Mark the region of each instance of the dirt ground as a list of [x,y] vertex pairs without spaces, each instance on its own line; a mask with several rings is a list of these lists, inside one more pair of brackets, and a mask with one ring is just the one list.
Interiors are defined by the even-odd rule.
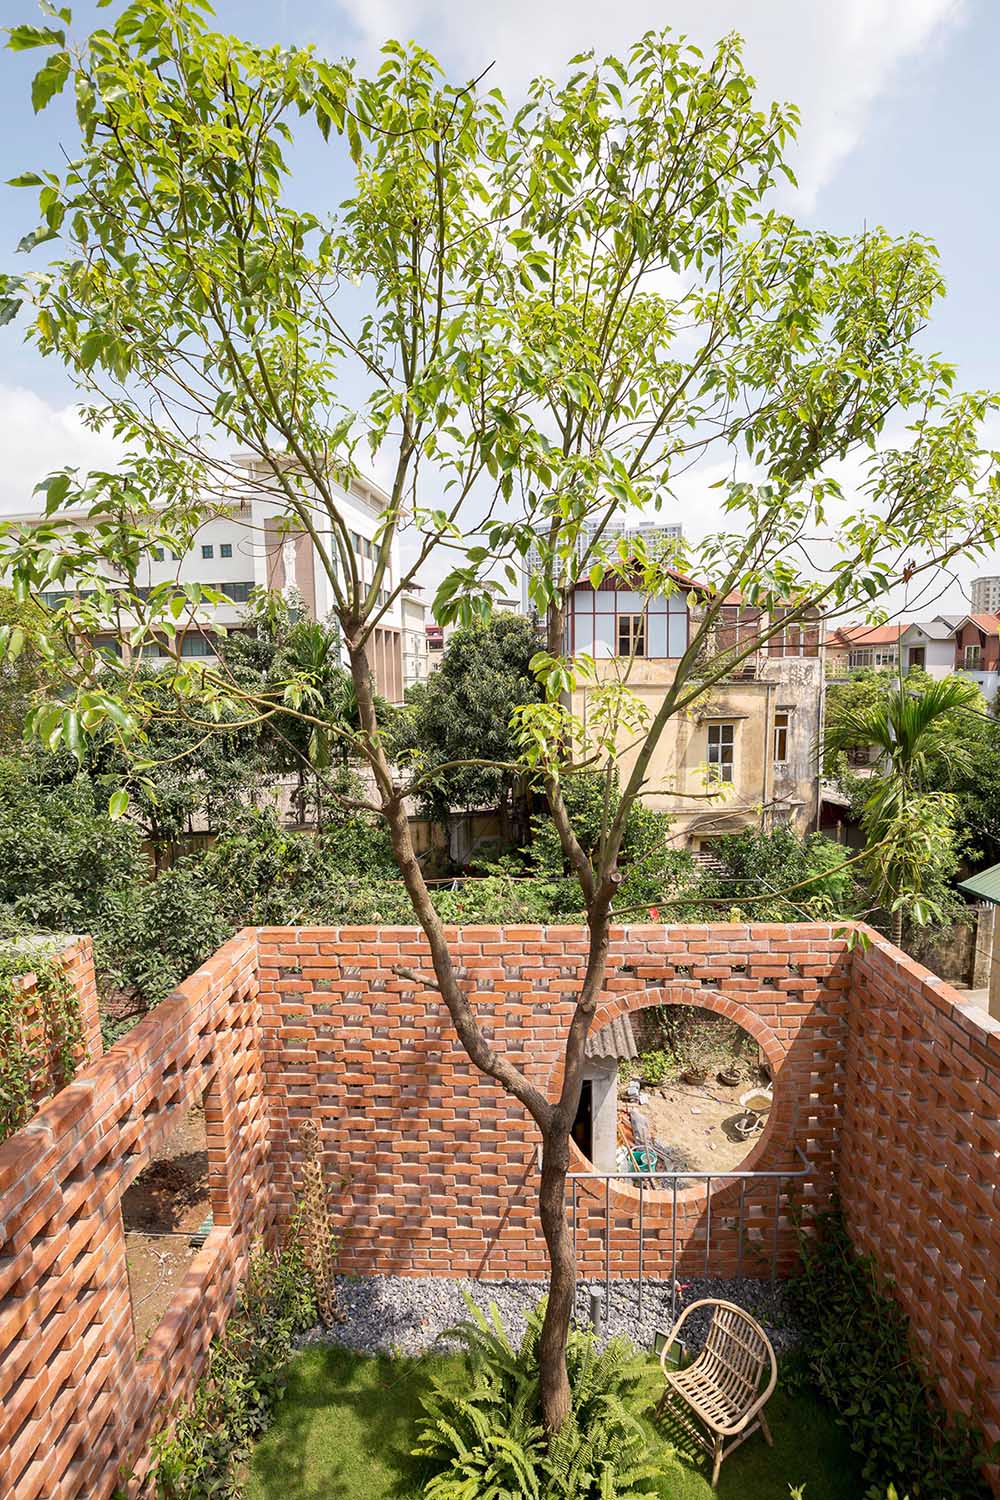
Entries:
[[639,1106],[649,1122],[653,1139],[671,1149],[672,1160],[670,1165],[678,1169],[694,1171],[722,1171],[737,1167],[752,1148],[755,1139],[746,1140],[737,1135],[733,1125],[744,1113],[738,1098],[750,1085],[745,1081],[731,1089],[710,1078],[704,1085],[691,1085],[675,1079],[655,1089],[643,1089],[647,1102]]
[[207,1152],[203,1109],[196,1105],[168,1138],[157,1158],[144,1170],[122,1197],[126,1244],[126,1255],[137,1346],[141,1350],[162,1316],[197,1250],[189,1244],[191,1234],[200,1227],[210,1211],[207,1183]]

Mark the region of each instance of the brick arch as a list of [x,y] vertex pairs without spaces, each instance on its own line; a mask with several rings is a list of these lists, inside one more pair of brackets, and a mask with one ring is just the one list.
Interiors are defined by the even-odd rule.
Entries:
[[[690,1006],[718,1014],[736,1023],[759,1044],[771,1069],[775,1101],[763,1132],[738,1165],[740,1170],[777,1170],[787,1165],[794,1145],[795,1100],[780,1085],[781,1070],[789,1049],[788,1044],[761,1018],[752,1005],[712,988],[683,982],[658,984],[607,997],[594,1014],[590,1035],[623,1015],[662,1005]],[[618,1209],[629,1210],[639,1201],[639,1189],[625,1182],[612,1184],[611,1200]],[[705,1201],[706,1191],[700,1184],[677,1191],[678,1205],[689,1207]],[[647,1210],[671,1204],[673,1194],[664,1189],[645,1189],[643,1194]],[[724,1201],[738,1194],[738,1181],[722,1181],[711,1186],[711,1199]],[[563,1059],[558,1060],[550,1077],[550,1097],[557,1096],[563,1080]],[[571,1171],[585,1171],[590,1164],[571,1139]],[[583,1184],[584,1191],[604,1192],[598,1183],[589,1189]]]

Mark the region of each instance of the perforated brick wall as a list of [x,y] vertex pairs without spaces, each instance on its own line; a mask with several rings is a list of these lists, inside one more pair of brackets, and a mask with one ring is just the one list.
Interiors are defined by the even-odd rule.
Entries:
[[[140,1460],[153,1430],[193,1388],[211,1336],[227,1318],[251,1238],[287,1216],[295,1189],[296,1125],[310,1113],[319,1121],[346,1271],[542,1278],[546,1261],[536,1225],[537,1134],[522,1109],[468,1064],[434,989],[397,972],[430,973],[423,937],[414,929],[270,930],[242,933],[0,1149],[0,1495],[18,1500],[111,1500],[120,1465]],[[733,1187],[681,1189],[677,1203],[647,1192],[641,1205],[645,1274],[668,1274],[676,1247],[681,1275],[702,1270],[709,1238],[714,1272],[787,1270],[795,1249],[789,1212],[793,1187],[806,1218],[827,1202],[839,1175],[853,1231],[892,1274],[949,1404],[996,1425],[1000,1367],[996,1219],[1000,1029],[884,944],[851,954],[831,927],[804,925],[616,929],[604,1001],[594,1025],[650,1003],[698,1004],[731,1018],[754,1035],[775,1071],[776,1107],[746,1166],[779,1175],[743,1194]],[[539,1085],[557,1088],[563,1037],[585,958],[580,928],[480,927],[452,933],[453,950],[483,1025]],[[135,1354],[120,1198],[194,1100],[205,1101],[214,1228],[142,1354]],[[611,1225],[611,1275],[636,1273],[641,1209],[633,1190],[577,1189],[577,1246],[582,1274],[601,1274],[605,1227]],[[808,1178],[796,1184],[797,1146],[806,1154]]]
[[[157,1414],[190,1392],[209,1340],[222,1323],[243,1268],[249,1234],[266,1222],[268,1209],[267,1124],[263,1092],[254,937],[246,933],[231,942],[137,1028],[39,1110],[33,1121],[0,1147],[0,1495],[33,1500],[109,1500],[121,1462],[141,1454]],[[120,1203],[124,1193],[193,1101],[205,1097],[214,1227],[140,1359],[136,1357]]]
[[883,941],[854,955],[841,1165],[842,1197],[853,1239],[891,1275],[924,1356],[937,1377],[947,1406],[983,1425],[990,1441],[1000,1440],[1000,1023]]
[[[293,1145],[297,1123],[310,1113],[320,1121],[329,1177],[343,1185],[333,1197],[341,1234],[341,1264],[350,1272],[543,1278],[547,1260],[536,1217],[538,1133],[522,1108],[467,1061],[437,993],[399,975],[399,967],[430,975],[426,943],[416,928],[350,930],[264,929],[259,932],[261,998],[267,1039],[275,1186],[283,1215],[291,1205]],[[677,1251],[680,1272],[703,1270],[708,1250],[713,1272],[751,1274],[788,1267],[796,1254],[790,1195],[795,1188],[805,1213],[828,1201],[834,1180],[846,1027],[849,955],[830,927],[717,925],[710,928],[620,927],[612,935],[605,1001],[594,1021],[596,1029],[623,1012],[658,1003],[699,1004],[736,1020],[758,1040],[774,1068],[777,1100],[766,1131],[744,1166],[788,1175],[802,1170],[795,1143],[805,1152],[809,1180],[771,1178],[741,1192],[738,1182],[692,1186],[679,1192],[676,1241],[672,1199],[664,1192],[644,1192],[641,1247],[646,1275],[669,1276]],[[579,927],[471,927],[450,933],[453,954],[486,1031],[543,1090],[557,1088],[563,1040],[586,958],[586,936]],[[638,1190],[581,1183],[577,1190],[577,1246],[583,1274],[603,1273],[607,1224],[612,1274],[636,1275],[640,1251]]]

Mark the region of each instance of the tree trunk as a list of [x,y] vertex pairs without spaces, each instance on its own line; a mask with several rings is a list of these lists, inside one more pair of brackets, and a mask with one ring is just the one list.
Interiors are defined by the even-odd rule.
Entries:
[[570,1411],[570,1392],[566,1364],[566,1350],[569,1328],[575,1305],[576,1271],[571,1232],[566,1213],[566,1176],[569,1165],[569,1132],[557,1120],[543,1138],[543,1157],[539,1199],[540,1218],[550,1260],[550,1287],[539,1347],[540,1398],[546,1431],[555,1432],[560,1429]]
[[891,922],[891,939],[895,946],[902,948],[903,938],[903,915],[901,910],[892,913]]

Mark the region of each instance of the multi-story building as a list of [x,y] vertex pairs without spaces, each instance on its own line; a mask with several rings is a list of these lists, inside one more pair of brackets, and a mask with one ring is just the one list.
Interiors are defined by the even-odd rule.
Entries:
[[1000,612],[1000,576],[985,576],[972,581],[970,592],[970,613],[974,615],[995,614]]
[[[244,622],[244,607],[254,588],[268,588],[292,595],[311,619],[330,619],[334,603],[332,587],[313,540],[305,530],[288,529],[287,513],[280,496],[269,497],[266,472],[254,458],[238,457],[233,466],[247,475],[244,484],[237,480],[209,518],[205,520],[182,556],[158,546],[144,558],[140,585],[147,588],[170,581],[209,584],[227,596],[228,603],[204,607],[206,620],[237,630]],[[403,694],[402,621],[400,600],[390,595],[399,577],[398,547],[393,548],[389,571],[379,594],[383,611],[371,636],[371,659],[378,690],[390,703],[401,703]],[[370,480],[358,478],[334,487],[362,579],[370,582],[374,575],[375,540],[388,497]],[[213,634],[187,630],[181,647],[184,656],[213,657]],[[119,656],[128,650],[123,631],[99,636],[94,644]],[[153,661],[166,655],[162,643],[151,640],[141,649]],[[4,519],[30,524],[39,520],[36,512]],[[319,536],[334,550],[329,525],[318,525]],[[65,588],[42,597],[53,605],[65,596]],[[87,513],[73,516],[86,526]]]
[[400,602],[402,625],[402,657],[404,690],[427,679],[430,671],[430,657],[427,630],[427,606],[418,591],[408,591],[401,595]]
[[[621,521],[611,523],[601,528],[602,542],[609,544],[624,540],[629,541],[641,538],[651,551],[683,538],[683,529],[680,524],[643,521]],[[541,569],[542,561],[537,545],[532,545],[524,559],[522,577],[522,609],[526,615],[532,612],[528,588],[530,579]],[[577,559],[587,552],[598,529],[596,524],[583,525],[573,553]]]
[[946,677],[955,671],[955,632],[962,620],[958,616],[936,616],[931,620],[910,624],[903,629],[898,640],[902,654],[902,668],[904,675],[914,669],[920,669],[936,679]]
[[862,624],[842,626],[830,633],[826,641],[827,672],[833,677],[845,676],[847,672],[864,668],[890,669],[898,666],[901,635],[906,627],[899,624],[872,626]]
[[[803,833],[814,825],[819,811],[818,743],[820,738],[824,674],[822,621],[790,626],[740,660],[734,660],[770,622],[758,611],[728,603],[711,649],[734,652],[733,669],[687,712],[671,717],[655,749],[642,795],[647,804],[672,815],[675,838],[697,848],[710,848],[714,838],[752,826],[765,829],[784,823]],[[670,596],[647,597],[623,587],[608,576],[596,590],[586,581],[575,588],[569,607],[570,649],[594,656],[599,682],[608,681],[627,670],[631,690],[654,716],[673,680],[700,610],[696,598],[708,591],[689,582]],[[579,687],[572,696],[572,711],[585,725],[592,708],[593,685]],[[620,776],[627,777],[637,751],[635,734],[621,733]]]

